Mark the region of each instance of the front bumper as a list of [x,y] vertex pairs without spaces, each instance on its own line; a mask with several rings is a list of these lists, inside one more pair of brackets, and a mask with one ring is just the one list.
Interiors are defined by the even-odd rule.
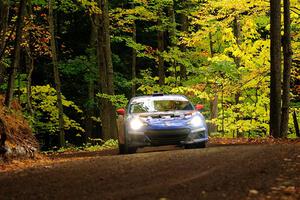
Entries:
[[165,129],[157,129],[138,131],[127,131],[126,138],[127,138],[127,142],[129,146],[139,147],[150,146],[176,145],[194,144],[198,143],[205,142],[208,140],[207,133],[207,129],[203,127],[203,128],[192,129],[188,128]]

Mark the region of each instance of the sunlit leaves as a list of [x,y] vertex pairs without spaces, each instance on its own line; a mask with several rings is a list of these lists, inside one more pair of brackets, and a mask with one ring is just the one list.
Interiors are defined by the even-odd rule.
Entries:
[[114,107],[117,108],[125,108],[128,103],[128,99],[123,95],[110,95],[102,93],[98,93],[96,96],[100,99],[104,99],[111,102]]
[[[47,134],[49,133],[53,134],[57,133],[58,129],[58,116],[57,99],[56,92],[54,88],[50,87],[50,85],[43,86],[34,86],[31,88],[32,92],[32,106],[35,112],[32,122],[32,126],[36,134],[37,133],[43,133]],[[65,130],[72,130],[81,133],[85,132],[83,128],[81,128],[80,124],[74,120],[70,118],[65,114],[64,119],[65,122],[64,127]],[[83,111],[71,101],[65,99],[63,95],[62,105],[68,110],[72,110],[79,115]],[[25,104],[25,97],[26,89],[23,89],[24,95],[23,93],[22,99]]]

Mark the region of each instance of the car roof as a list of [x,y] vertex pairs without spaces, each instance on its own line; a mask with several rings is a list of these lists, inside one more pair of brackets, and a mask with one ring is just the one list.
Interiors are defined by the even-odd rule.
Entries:
[[140,102],[144,101],[148,99],[159,100],[171,100],[184,101],[188,101],[187,97],[183,96],[185,95],[170,94],[168,95],[150,95],[144,96],[134,97],[129,101],[132,102]]

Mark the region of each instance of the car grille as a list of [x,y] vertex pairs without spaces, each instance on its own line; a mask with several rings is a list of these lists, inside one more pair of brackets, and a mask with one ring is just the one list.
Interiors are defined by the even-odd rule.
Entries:
[[145,134],[149,139],[152,145],[167,145],[180,144],[180,142],[185,140],[188,135],[190,131],[189,129],[175,129],[173,130],[157,130],[146,131]]

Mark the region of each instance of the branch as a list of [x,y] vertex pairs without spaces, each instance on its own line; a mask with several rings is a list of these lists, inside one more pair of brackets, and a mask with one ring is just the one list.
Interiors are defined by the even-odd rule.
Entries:
[[16,27],[16,23],[11,31],[11,32],[9,36],[4,42],[5,45],[4,46],[2,50],[1,48],[0,55],[0,59],[1,61],[4,54],[6,47],[7,49],[7,44],[8,42],[6,41],[10,41],[12,37],[14,31]]

